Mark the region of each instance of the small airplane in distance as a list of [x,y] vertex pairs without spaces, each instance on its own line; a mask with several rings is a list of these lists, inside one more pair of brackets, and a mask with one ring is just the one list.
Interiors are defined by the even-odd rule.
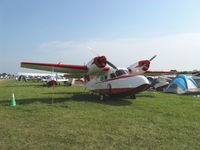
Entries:
[[[42,79],[42,81],[47,83],[47,87],[49,87],[60,84],[61,82],[65,82],[64,83],[69,81],[69,79],[64,78],[59,75],[56,73],[57,74],[52,74],[52,75],[47,77],[46,79]],[[62,76],[64,76],[63,74]]]
[[151,59],[147,60],[142,60],[135,63],[126,68],[119,68],[117,67],[109,61],[107,59],[105,56],[99,56],[95,57],[89,62],[85,65],[77,65],[59,64],[39,63],[25,62],[21,62],[21,67],[40,70],[49,71],[53,71],[63,73],[67,73],[67,76],[78,78],[84,78],[85,82],[85,87],[89,90],[96,93],[100,93],[100,100],[104,100],[106,95],[122,95],[129,96],[134,99],[136,98],[135,95],[137,93],[142,92],[148,89],[150,85],[149,81],[146,77],[141,74],[147,73],[154,74],[173,73],[168,71],[149,71],[150,64],[152,60],[157,56],[155,54]]
[[19,72],[21,73],[17,73],[16,76],[16,80],[20,80],[19,81],[23,80],[27,81],[28,80],[36,80],[40,81],[45,82],[47,83],[47,87],[51,87],[51,86],[59,84],[61,82],[67,82],[70,80],[65,78],[64,77],[65,74],[63,73],[59,73],[61,74],[53,73],[53,71],[50,75],[50,73],[46,74],[48,73],[29,73]]

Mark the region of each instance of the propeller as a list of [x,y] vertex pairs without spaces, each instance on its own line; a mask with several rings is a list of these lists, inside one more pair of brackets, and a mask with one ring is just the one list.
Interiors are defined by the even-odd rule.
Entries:
[[150,66],[150,62],[154,59],[155,59],[157,55],[154,55],[153,57],[148,60],[141,61],[144,63],[141,67],[143,71],[147,71],[148,70]]
[[155,55],[150,59],[148,60],[151,61],[154,59],[156,59],[154,58],[158,56],[156,55]]
[[106,63],[113,68],[117,70],[119,69],[113,64],[107,60]]
[[[109,61],[107,60],[104,61],[111,67],[117,70],[119,69],[113,64]],[[94,55],[99,56],[100,56],[94,49],[88,46],[87,48],[91,51],[89,52],[92,52]]]

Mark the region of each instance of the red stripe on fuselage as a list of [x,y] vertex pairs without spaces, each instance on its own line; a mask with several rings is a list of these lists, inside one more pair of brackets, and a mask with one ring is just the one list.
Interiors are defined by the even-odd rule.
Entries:
[[100,89],[92,90],[92,91],[97,93],[112,94],[119,94],[131,92],[131,93],[135,93],[142,92],[148,89],[149,88],[149,84],[145,84],[141,85],[135,88],[121,88],[107,89]]

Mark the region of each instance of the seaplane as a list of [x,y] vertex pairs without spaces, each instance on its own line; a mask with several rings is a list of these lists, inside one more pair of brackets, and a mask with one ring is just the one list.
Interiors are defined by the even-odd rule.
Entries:
[[106,96],[112,96],[117,95],[130,96],[131,99],[135,99],[137,93],[142,92],[148,89],[150,85],[149,80],[143,75],[147,73],[153,74],[153,73],[157,74],[164,73],[172,73],[168,71],[150,71],[149,69],[151,61],[157,56],[155,54],[151,59],[147,60],[142,60],[135,63],[125,68],[118,68],[112,63],[104,56],[97,56],[95,57],[85,65],[77,65],[61,64],[41,63],[25,62],[21,62],[21,67],[25,68],[42,70],[46,71],[50,71],[54,70],[56,72],[62,73],[66,73],[68,77],[80,78],[84,78],[85,84],[86,89],[87,89],[94,93],[99,93],[99,100],[104,100]]

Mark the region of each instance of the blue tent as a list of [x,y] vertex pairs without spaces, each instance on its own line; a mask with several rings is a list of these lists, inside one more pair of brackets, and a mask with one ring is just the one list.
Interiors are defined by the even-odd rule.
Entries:
[[165,90],[165,92],[167,92],[179,94],[185,94],[183,93],[198,91],[198,90],[197,86],[198,87],[196,83],[190,76],[183,75],[179,75],[171,81],[169,85]]

